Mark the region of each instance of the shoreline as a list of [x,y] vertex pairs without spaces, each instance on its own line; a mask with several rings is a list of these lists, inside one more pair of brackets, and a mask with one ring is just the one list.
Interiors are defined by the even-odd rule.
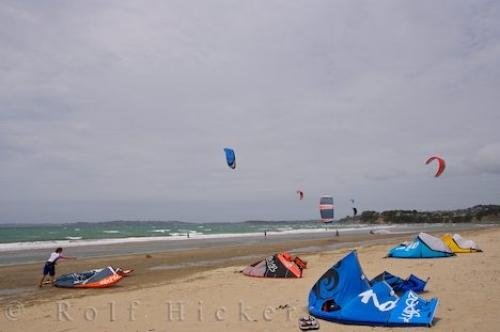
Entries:
[[[125,237],[95,238],[67,237],[64,239],[59,239],[40,241],[0,242],[0,252],[12,252],[28,250],[47,249],[59,246],[63,246],[67,248],[72,247],[98,246],[105,245],[117,245],[121,244],[172,241],[207,240],[219,240],[239,238],[260,238],[264,234],[264,230],[257,232],[225,233],[201,233],[197,231],[186,232],[182,235],[154,236],[133,236]],[[410,229],[414,228],[425,227],[429,224],[383,225],[369,224],[325,224],[324,226],[313,228],[303,228],[282,230],[280,231],[266,230],[265,234],[272,236],[288,236],[312,234],[310,235],[321,234],[334,233],[337,229],[344,232],[356,232],[371,229],[383,229],[402,228],[406,227]],[[476,225],[488,225],[486,224],[473,224]],[[431,225],[440,225],[438,224],[430,224]]]
[[108,257],[115,257],[132,254],[151,254],[160,252],[189,250],[201,247],[214,247],[226,245],[249,244],[260,242],[264,239],[269,242],[274,241],[278,242],[308,238],[321,240],[334,237],[337,229],[343,235],[356,236],[365,234],[372,230],[378,230],[384,233],[395,235],[400,234],[409,234],[421,231],[432,232],[448,229],[453,229],[459,232],[471,229],[494,227],[496,224],[408,224],[404,225],[364,225],[360,227],[351,227],[337,228],[330,224],[327,229],[302,229],[284,232],[268,232],[266,237],[261,234],[248,233],[236,234],[194,235],[189,238],[159,237],[122,238],[110,239],[86,240],[63,240],[47,241],[41,245],[37,242],[9,243],[0,244],[0,267],[36,263],[44,260],[49,251],[57,247],[64,247],[66,255],[91,258]]
[[[5,295],[0,301],[2,307],[14,301],[22,304],[23,318],[15,321],[6,320],[2,330],[11,331],[37,326],[40,331],[68,330],[147,331],[187,331],[203,329],[208,332],[228,328],[244,331],[268,331],[297,330],[297,318],[306,314],[307,294],[314,282],[332,265],[352,249],[357,249],[363,270],[368,277],[373,277],[384,270],[405,277],[412,273],[424,278],[431,277],[425,298],[438,297],[440,301],[434,331],[469,330],[494,331],[500,322],[496,312],[500,299],[500,289],[497,285],[500,277],[499,265],[500,245],[496,239],[500,234],[500,227],[477,229],[460,232],[464,237],[474,239],[486,252],[475,254],[465,254],[449,258],[422,260],[383,259],[388,249],[403,240],[407,240],[413,235],[405,234],[389,235],[341,236],[339,240],[334,239],[312,240],[304,239],[282,242],[258,243],[211,248],[202,248],[175,252],[154,254],[151,258],[138,260],[143,255],[130,255],[117,260],[118,264],[138,263],[134,272],[114,287],[103,289],[63,289],[48,287],[29,293]],[[288,250],[308,261],[309,265],[302,279],[284,280],[247,277],[238,272],[245,266],[273,252]],[[40,263],[0,268],[0,274],[9,277],[0,279],[0,290],[27,283],[33,290],[40,270]],[[106,257],[79,261],[65,261],[58,266],[58,274],[89,264],[104,264]],[[321,321],[321,331],[370,331],[373,327],[351,326]],[[182,309],[183,319],[171,319],[165,316],[172,305]],[[67,306],[70,320],[59,319],[61,306]],[[173,269],[151,269],[155,266],[176,265]],[[262,315],[269,309],[273,318],[268,320]],[[314,246],[324,249],[310,252],[306,246]],[[116,312],[116,319],[110,320],[110,307]],[[137,307],[132,321],[129,310],[133,306]],[[97,317],[84,316],[88,310],[96,313]],[[222,320],[217,320],[217,311],[224,312]],[[286,304],[291,310],[279,309]],[[206,261],[206,265],[195,265]],[[483,301],[490,304],[485,308]],[[179,315],[174,309],[172,315]],[[201,310],[203,320],[198,316]],[[303,251],[296,248],[307,248]],[[382,330],[394,329],[376,328]]]
[[[184,246],[171,248],[167,250],[150,250],[137,253],[113,254],[86,257],[84,252],[79,252],[80,256],[76,261],[64,260],[57,265],[56,276],[64,274],[109,266],[135,269],[134,278],[126,278],[119,283],[117,287],[100,290],[86,289],[84,295],[95,294],[155,286],[168,283],[191,274],[202,272],[221,267],[228,267],[240,264],[249,264],[275,252],[288,251],[296,255],[328,252],[349,247],[362,247],[380,244],[393,243],[406,240],[421,231],[412,228],[402,233],[386,233],[374,234],[354,232],[350,234],[341,233],[338,237],[334,236],[335,231],[315,234],[289,234],[288,236],[268,237],[229,238],[218,241],[196,240],[179,242]],[[61,289],[46,287],[41,290],[35,287],[36,281],[41,275],[42,263],[29,262],[17,264],[0,266],[0,304],[15,299],[22,299],[29,302],[38,300],[42,298],[57,299],[64,297],[81,296],[82,290],[76,289]],[[421,230],[430,233],[454,232],[456,227],[449,226]],[[144,242],[117,246],[130,252],[145,244]],[[98,248],[97,253],[116,250],[116,246],[103,246]],[[469,225],[468,230],[459,230],[465,232],[484,229],[482,225]],[[75,247],[64,251],[69,256],[76,256]],[[44,258],[48,254],[44,251],[37,251]],[[97,248],[90,246],[86,248],[92,252]],[[154,247],[156,242],[146,242]],[[175,244],[173,241],[166,244]]]

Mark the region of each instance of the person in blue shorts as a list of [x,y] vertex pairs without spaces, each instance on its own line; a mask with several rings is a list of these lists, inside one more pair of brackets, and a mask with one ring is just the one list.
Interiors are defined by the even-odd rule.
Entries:
[[44,266],[43,270],[42,279],[40,280],[39,287],[42,287],[44,283],[45,278],[46,278],[48,274],[50,277],[50,281],[48,282],[54,283],[55,270],[55,266],[58,260],[61,259],[76,259],[76,257],[63,256],[62,253],[63,249],[60,247],[50,254],[50,255]]

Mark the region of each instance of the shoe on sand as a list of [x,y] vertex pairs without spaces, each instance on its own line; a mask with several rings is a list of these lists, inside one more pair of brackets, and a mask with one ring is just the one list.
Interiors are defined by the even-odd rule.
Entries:
[[299,319],[299,328],[303,331],[314,330],[318,330],[320,326],[319,327],[319,323],[314,317],[310,316],[308,317],[304,317]]

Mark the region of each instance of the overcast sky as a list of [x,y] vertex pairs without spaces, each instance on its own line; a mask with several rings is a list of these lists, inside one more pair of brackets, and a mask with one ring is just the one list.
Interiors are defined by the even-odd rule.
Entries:
[[[455,209],[482,203],[500,203],[500,1],[460,1],[268,1],[12,1],[0,0],[0,222],[58,222],[139,219],[198,221],[239,221],[251,219],[318,219],[318,196],[333,194],[338,218],[350,213],[350,197],[355,199],[359,210],[408,209]],[[436,153],[447,160],[447,169],[440,178],[434,178],[435,165],[424,165],[426,158]],[[237,170],[226,167],[223,147],[236,149]],[[297,199],[298,188],[306,193],[303,202]]]

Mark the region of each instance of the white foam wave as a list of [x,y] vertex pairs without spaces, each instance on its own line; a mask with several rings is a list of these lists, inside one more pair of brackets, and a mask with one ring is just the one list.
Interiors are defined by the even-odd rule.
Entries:
[[169,229],[155,229],[150,232],[157,233],[167,233],[171,230]]
[[[202,239],[216,239],[231,238],[254,237],[262,237],[264,232],[238,233],[204,234],[195,231],[189,231],[189,239],[185,233],[171,233],[171,236],[130,237],[120,238],[94,239],[74,239],[43,241],[4,243],[0,243],[0,252],[40,249],[47,249],[59,247],[76,247],[81,246],[104,245],[128,243],[150,242],[155,241],[180,241]],[[297,234],[326,233],[335,233],[337,229],[342,233],[366,231],[373,229],[383,229],[395,227],[396,226],[381,226],[365,225],[361,227],[357,225],[354,227],[342,227],[336,228],[333,224],[327,228],[301,229],[297,229],[282,231],[268,231],[266,236],[283,236]]]
[[282,232],[292,231],[295,230],[291,227],[280,227],[282,228],[278,228],[275,230]]

